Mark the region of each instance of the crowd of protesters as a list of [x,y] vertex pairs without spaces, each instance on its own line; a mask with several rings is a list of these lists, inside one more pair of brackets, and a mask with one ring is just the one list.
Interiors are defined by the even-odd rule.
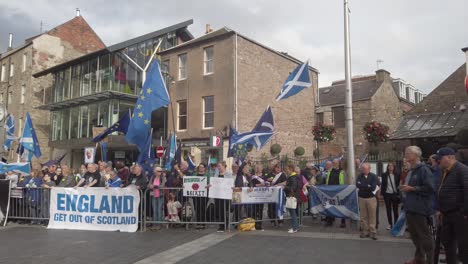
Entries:
[[[23,188],[22,206],[29,209],[24,215],[34,217],[33,224],[45,224],[48,207],[47,192],[51,188],[70,187],[74,188],[85,187],[121,188],[134,185],[145,194],[145,215],[152,229],[161,229],[163,223],[177,224],[181,219],[194,221],[196,229],[204,229],[209,222],[225,223],[219,225],[218,231],[223,232],[229,222],[231,212],[235,223],[246,217],[256,219],[256,230],[263,230],[263,216],[265,210],[272,225],[283,226],[283,221],[278,219],[276,204],[232,205],[225,200],[202,197],[182,197],[183,177],[195,175],[207,178],[207,190],[212,186],[208,183],[211,177],[234,178],[234,192],[244,187],[260,187],[283,186],[286,197],[295,197],[297,202],[296,209],[287,208],[291,219],[291,227],[287,232],[294,233],[299,230],[299,222],[303,212],[299,209],[310,203],[310,193],[312,185],[344,185],[346,177],[346,166],[343,159],[327,161],[322,170],[311,162],[303,169],[291,164],[282,165],[278,162],[271,162],[266,168],[247,159],[241,163],[235,163],[228,169],[225,160],[208,166],[202,162],[191,172],[186,161],[174,165],[171,171],[156,166],[149,172],[139,165],[125,166],[121,161],[82,165],[78,171],[72,171],[69,166],[59,164],[32,171],[30,175],[25,175],[9,172],[5,176],[11,183],[12,188]],[[407,227],[416,248],[415,258],[408,263],[433,263],[440,247],[434,245],[433,234],[435,230],[443,246],[448,263],[456,263],[457,257],[468,263],[468,167],[455,159],[455,150],[448,148],[442,148],[429,158],[428,163],[423,163],[421,149],[416,146],[411,146],[406,149],[403,165],[399,167],[393,162],[389,162],[380,177],[371,172],[370,164],[356,160],[356,182],[361,220],[361,238],[377,239],[379,204],[379,189],[384,201],[388,224],[387,230],[391,229],[399,219],[400,209],[405,211]],[[323,220],[326,226],[333,226],[335,218],[326,216]],[[346,219],[341,219],[340,228],[346,227]],[[308,214],[316,217],[307,206]]]

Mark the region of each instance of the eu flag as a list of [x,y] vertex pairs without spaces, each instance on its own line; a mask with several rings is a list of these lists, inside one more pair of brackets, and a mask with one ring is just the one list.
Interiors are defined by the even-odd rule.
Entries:
[[34,127],[33,126],[32,121],[28,112],[27,111],[26,116],[25,126],[24,128],[22,137],[20,141],[20,145],[26,150],[28,150],[30,154],[34,154],[38,159],[41,155],[41,152],[39,144]]
[[95,137],[94,139],[93,137],[93,142],[98,142],[102,140],[108,136],[108,135],[118,131],[119,132],[123,133],[127,133],[130,121],[130,110],[124,114],[120,119],[120,120]]
[[140,151],[143,151],[147,137],[150,132],[151,124],[151,113],[155,110],[161,107],[166,106],[170,103],[169,95],[159,67],[159,61],[156,59],[152,65],[147,77],[134,108],[133,114],[131,118],[126,137],[127,142],[136,144]]

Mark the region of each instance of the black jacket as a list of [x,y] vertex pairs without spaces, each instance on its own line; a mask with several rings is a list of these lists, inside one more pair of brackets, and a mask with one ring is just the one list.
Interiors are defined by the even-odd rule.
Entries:
[[300,188],[299,183],[299,177],[302,177],[298,175],[292,175],[287,178],[287,180],[286,185],[284,189],[284,191],[287,197],[296,197],[298,203],[300,201],[300,197],[299,188]]
[[358,192],[358,196],[362,198],[371,198],[376,196],[373,193],[374,189],[375,190],[378,183],[378,178],[374,173],[370,172],[367,176],[367,178],[365,177],[363,173],[361,173],[358,177],[356,181],[356,186],[359,190]]
[[130,174],[130,176],[127,182],[126,187],[132,184],[132,183],[135,179],[135,183],[134,184],[139,187],[140,187],[140,190],[142,190],[146,189],[148,182],[147,178],[143,173],[139,176],[134,175],[136,174]]
[[[243,172],[242,172],[244,168],[247,164],[245,161],[239,168],[236,176],[234,186],[237,187],[244,187]],[[246,177],[246,178],[248,182],[248,187],[252,187],[253,186],[252,184],[251,177],[247,176]]]
[[421,163],[412,168],[407,177],[410,177],[408,185],[413,187],[416,189],[414,191],[408,192],[404,195],[404,207],[406,211],[412,213],[425,216],[430,216],[433,212],[434,186],[433,175],[428,165]]
[[[389,179],[389,175],[386,171],[382,176],[381,193],[385,195],[387,190],[388,185],[390,185],[391,184],[388,179]],[[399,193],[400,177],[400,174],[396,172],[393,173],[394,177],[394,180],[393,187],[396,195],[397,194]]]
[[458,211],[462,211],[464,215],[468,216],[468,166],[464,165],[460,162],[456,162],[446,176],[442,183],[443,173],[442,171],[440,178],[441,183],[437,186],[436,190],[438,201],[439,210],[443,213],[441,214]]

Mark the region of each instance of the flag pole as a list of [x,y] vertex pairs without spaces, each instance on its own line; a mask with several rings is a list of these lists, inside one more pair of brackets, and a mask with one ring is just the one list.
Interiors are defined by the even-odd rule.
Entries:
[[345,63],[346,97],[346,117],[347,139],[347,168],[348,172],[349,184],[354,184],[355,180],[354,143],[353,122],[352,101],[351,59],[350,50],[350,38],[349,13],[350,13],[348,0],[344,0],[344,27],[345,49]]

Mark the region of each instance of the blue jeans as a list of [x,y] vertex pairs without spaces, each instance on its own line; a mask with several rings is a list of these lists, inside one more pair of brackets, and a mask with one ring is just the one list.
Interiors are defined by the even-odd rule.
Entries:
[[299,224],[298,220],[297,209],[288,209],[291,216],[292,229],[294,230],[298,230],[299,228]]
[[153,221],[159,221],[159,222],[163,221],[163,207],[164,197],[165,196],[161,195],[158,197],[153,197],[153,201],[152,205],[153,211]]

